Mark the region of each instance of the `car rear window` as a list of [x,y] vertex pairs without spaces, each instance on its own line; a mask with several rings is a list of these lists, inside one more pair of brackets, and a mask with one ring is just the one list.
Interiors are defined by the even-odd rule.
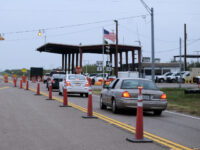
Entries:
[[63,79],[65,76],[65,74],[55,74],[51,77],[56,78]]
[[86,80],[85,76],[81,75],[70,75],[68,76],[69,80]]
[[142,87],[144,88],[142,89],[152,90],[156,90],[158,89],[154,82],[146,80],[134,80],[126,79],[128,80],[123,80],[121,88],[124,89],[136,89],[141,86]]

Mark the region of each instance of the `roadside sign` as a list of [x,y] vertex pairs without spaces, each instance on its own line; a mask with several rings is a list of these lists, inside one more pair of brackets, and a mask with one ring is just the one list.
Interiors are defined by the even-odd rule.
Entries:
[[106,67],[112,67],[112,62],[108,61],[106,61]]
[[103,71],[103,67],[101,66],[97,66],[97,71]]
[[103,61],[96,61],[96,66],[98,67],[103,66]]
[[27,73],[27,69],[24,68],[20,70],[25,73],[26,71]]
[[110,72],[111,70],[112,72],[112,67],[106,67],[106,71]]

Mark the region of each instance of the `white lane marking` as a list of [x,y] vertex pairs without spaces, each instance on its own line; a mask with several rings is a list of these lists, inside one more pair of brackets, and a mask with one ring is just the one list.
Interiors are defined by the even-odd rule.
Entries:
[[198,117],[193,116],[180,113],[176,112],[168,111],[166,110],[165,112],[177,115],[190,118],[200,120],[200,118]]

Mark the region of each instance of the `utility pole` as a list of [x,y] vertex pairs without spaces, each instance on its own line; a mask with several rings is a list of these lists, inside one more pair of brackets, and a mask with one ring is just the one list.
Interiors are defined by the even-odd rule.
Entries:
[[115,58],[115,76],[118,77],[118,21],[116,20],[113,21],[116,23],[116,45]]
[[186,28],[186,24],[184,24],[184,71],[186,71],[187,67],[187,58],[186,60],[187,54],[187,37]]
[[181,57],[182,43],[182,39],[180,37],[179,41],[179,45],[180,55],[180,64],[179,62],[180,70],[180,75],[179,88],[181,88],[182,77],[181,72],[181,67],[182,69],[181,60],[182,62]]
[[152,55],[151,53],[152,63],[152,72],[151,70],[152,77],[152,81],[156,80],[155,79],[155,60],[154,45],[154,9],[153,8],[149,8],[147,4],[142,0],[140,0],[141,2],[144,6],[151,16],[151,40],[152,44],[151,42],[151,47]]

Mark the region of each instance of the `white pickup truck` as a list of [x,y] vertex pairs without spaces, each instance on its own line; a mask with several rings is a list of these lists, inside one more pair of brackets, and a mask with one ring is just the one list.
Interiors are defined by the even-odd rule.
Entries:
[[166,81],[168,76],[172,75],[172,73],[170,72],[166,72],[165,74],[157,76],[156,77],[155,81],[158,82],[162,83]]

